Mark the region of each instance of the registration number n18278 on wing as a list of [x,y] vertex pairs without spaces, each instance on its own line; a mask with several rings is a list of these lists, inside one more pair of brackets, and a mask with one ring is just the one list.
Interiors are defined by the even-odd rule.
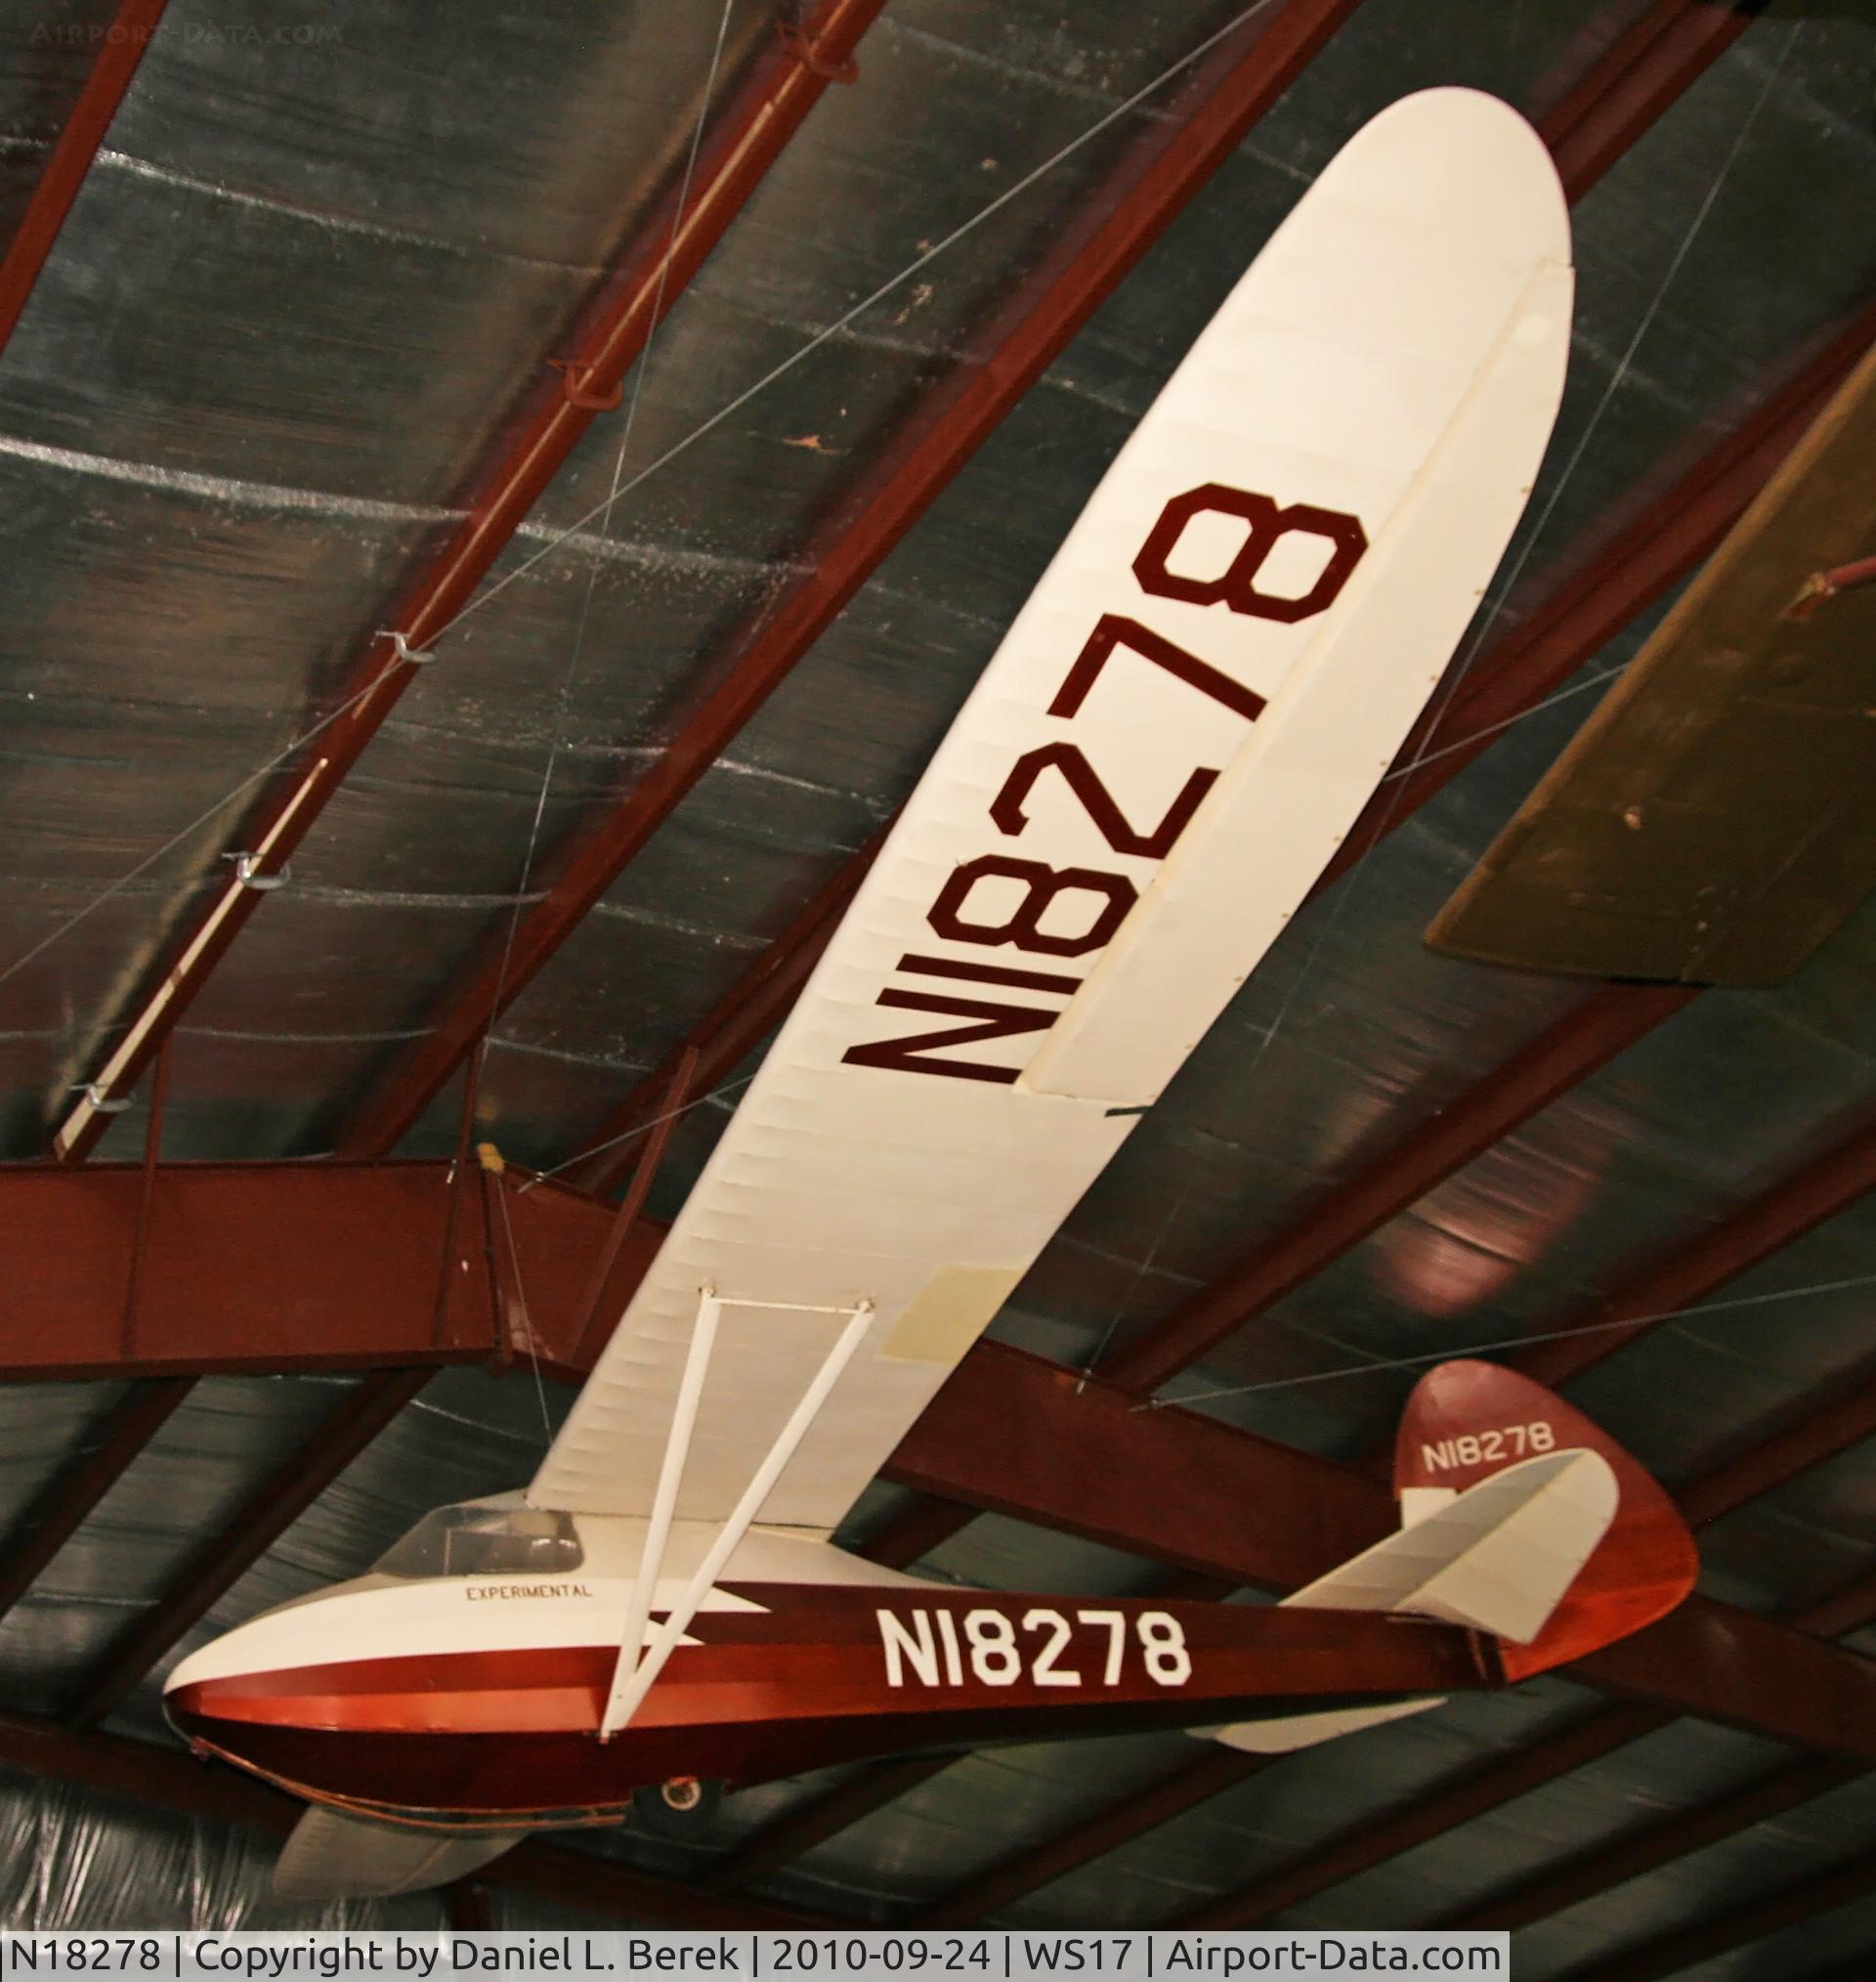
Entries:
[[[947,1079],[1014,1084],[1021,1070],[1016,1060],[956,1053],[1013,1040],[1032,1052],[1140,898],[1140,882],[1172,851],[1220,774],[1219,765],[1183,761],[1166,718],[1181,700],[1210,706],[1243,731],[1265,708],[1263,696],[1130,612],[1099,611],[1077,651],[1062,651],[1037,744],[1016,756],[974,831],[959,842],[925,912],[919,948],[903,954],[876,1006],[952,1020],[947,1026],[854,1044],[841,1056],[845,1063]],[[1128,603],[1144,612],[1158,599],[1221,610],[1238,619],[1294,625],[1331,608],[1368,545],[1353,515],[1209,482],[1168,499],[1131,562]],[[1065,865],[1040,858],[1025,837],[1041,813],[1074,843]],[[1300,592],[1264,589],[1259,575],[1297,555],[1314,573]],[[1150,805],[1111,782],[1129,771],[1160,786]],[[1131,762],[1101,761],[1096,733],[1125,744]],[[927,954],[922,944],[951,945],[952,954]]]
[[902,1611],[880,1608],[875,1612],[888,1685],[959,1686],[969,1679],[991,1687],[1012,1686],[1023,1680],[1042,1688],[1117,1687],[1139,1673],[1159,1687],[1181,1687],[1191,1676],[1192,1664],[1182,1626],[1172,1614],[1156,1611],[1128,1614],[1117,1609],[1077,1608],[1072,1615],[1051,1607],[1028,1607],[1015,1617],[990,1606],[962,1611],[917,1607]]

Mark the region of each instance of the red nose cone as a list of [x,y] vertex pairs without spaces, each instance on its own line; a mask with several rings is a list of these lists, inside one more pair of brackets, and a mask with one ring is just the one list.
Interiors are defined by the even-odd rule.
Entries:
[[194,1751],[201,1752],[205,1744],[213,1745],[219,1727],[212,1705],[201,1699],[207,1688],[199,1684],[175,1689],[164,1696],[164,1709],[167,1719]]

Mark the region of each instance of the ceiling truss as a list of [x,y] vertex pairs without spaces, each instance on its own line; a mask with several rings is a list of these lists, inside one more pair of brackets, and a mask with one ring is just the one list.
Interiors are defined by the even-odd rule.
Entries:
[[[514,1359],[515,1293],[485,1273],[458,1290],[451,1262],[484,1259],[490,1184],[433,1166],[366,1163],[286,1175],[282,1165],[165,1167],[151,1191],[134,1170],[0,1175],[0,1198],[39,1192],[19,1230],[45,1237],[75,1330],[46,1331],[64,1359],[10,1367],[13,1380],[78,1374],[137,1379],[89,1450],[55,1479],[0,1564],[0,1615],[20,1599],[186,1398],[198,1371],[358,1367],[362,1383],[78,1683],[62,1723],[0,1714],[0,1761],[110,1793],[279,1831],[293,1806],[256,1785],[91,1729],[447,1361]],[[890,1469],[938,1498],[877,1540],[874,1553],[903,1561],[984,1506],[1134,1548],[1185,1573],[1287,1588],[1389,1524],[1379,1482],[1175,1410],[1137,1412],[1136,1401],[1678,1010],[1690,994],[1610,986],[1300,1216],[1227,1278],[1122,1351],[1078,1401],[1064,1373],[990,1346],[976,1352]],[[1044,271],[982,327],[974,364],[935,390],[853,491],[852,516],[814,547],[815,574],[717,665],[715,687],[646,782],[561,858],[551,895],[524,925],[512,982],[482,975],[460,988],[435,1038],[346,1125],[352,1153],[386,1154],[473,1046],[994,426],[1358,0],[1292,0],[1246,45],[1228,43],[1186,93],[1177,119],[1123,164]],[[1830,1641],[1876,1620],[1876,1572],[1774,1623],[1700,1601],[1577,1674],[1624,1697],[1198,1912],[1192,1925],[1260,1921],[1693,1711],[1725,1711],[1806,1673],[1818,1691],[1744,1722],[1816,1745],[1755,1783],[1541,1873],[1447,1924],[1523,1926],[1853,1782],[1869,1760],[1833,1751],[1830,1714],[1863,1679]],[[799,37],[767,53],[714,122],[690,203],[657,209],[622,250],[576,341],[576,391],[545,383],[473,479],[471,518],[385,612],[417,650],[459,610],[654,329],[866,31],[879,0],[823,0]],[[1349,841],[1347,867],[1710,552],[1876,331],[1872,313],[1815,353],[1723,444],[1636,514],[1481,660],[1436,725],[1408,745],[1403,777]],[[1540,1380],[1562,1383],[1849,1205],[1870,1187],[1876,1128],[1862,1126],[1564,1325],[1603,1328],[1519,1358]],[[217,1273],[181,1242],[180,1198],[213,1192],[219,1218],[277,1218],[300,1287],[327,1285],[335,1323],[347,1290],[328,1242],[334,1224],[422,1215],[437,1258],[406,1246],[414,1270],[376,1280],[368,1343],[314,1325],[255,1345],[250,1285],[238,1346],[197,1298]],[[942,1760],[882,1763],[746,1843],[702,1891],[541,1844],[511,1854],[485,1879],[673,1925],[810,1923],[739,1890],[928,1779]],[[1572,198],[1592,186],[1741,32],[1755,9],[1657,0],[1560,97],[1544,125]],[[0,347],[12,333],[164,3],[126,1],[0,267]],[[1156,1786],[1001,1865],[925,1913],[931,1924],[979,1919],[1273,1763],[1211,1749]],[[574,1375],[589,1357],[587,1281],[612,1232],[603,1209],[567,1191],[513,1191],[537,1297],[524,1320],[549,1368]],[[816,896],[724,1002],[691,1028],[690,1092],[719,1082],[779,1021],[864,869],[868,848]],[[95,1097],[61,1126],[57,1154],[84,1158],[105,1125],[93,1102],[128,1093],[262,896],[231,887],[174,940]],[[1867,1384],[1774,1426],[1681,1495],[1690,1520],[1712,1522],[1872,1434],[1876,1387]],[[1145,1532],[1094,1487],[1117,1461],[1275,1486],[1318,1518],[1276,1533],[1237,1521]],[[1666,1975],[1861,1897],[1876,1874],[1867,1856],[1598,1964],[1615,1982]],[[249,836],[283,863],[382,721],[412,670],[376,639],[356,660],[353,718]],[[667,1065],[608,1117],[601,1138],[643,1121],[675,1069]],[[642,1268],[658,1232],[625,1220],[623,1276]],[[984,1438],[986,1423],[1013,1411],[1023,1440]]]

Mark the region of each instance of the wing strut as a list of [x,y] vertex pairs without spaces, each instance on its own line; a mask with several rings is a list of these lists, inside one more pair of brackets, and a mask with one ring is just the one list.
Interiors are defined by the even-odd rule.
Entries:
[[[701,1291],[699,1311],[677,1398],[620,1648],[599,1736],[604,1743],[630,1721],[738,1544],[746,1534],[866,1334],[875,1310],[870,1299],[850,1308],[721,1299],[708,1286]],[[724,1307],[749,1307],[845,1315],[846,1324],[684,1589],[648,1645],[643,1642],[719,1320]]]

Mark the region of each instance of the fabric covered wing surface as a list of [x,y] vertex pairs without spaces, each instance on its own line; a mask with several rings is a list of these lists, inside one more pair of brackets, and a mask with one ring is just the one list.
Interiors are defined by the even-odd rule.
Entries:
[[[1514,112],[1470,91],[1433,91],[1394,106],[1345,147],[1261,253],[1118,456],[956,721],[746,1095],[530,1490],[537,1503],[630,1514],[648,1508],[702,1287],[732,1301],[877,1310],[872,1330],[763,1511],[767,1522],[827,1529],[836,1523],[1281,928],[1365,801],[1445,664],[1521,509],[1556,413],[1568,339],[1568,226],[1548,154]],[[690,1519],[724,1516],[832,1340],[835,1316],[746,1307],[719,1340],[678,1507]],[[1245,792],[1306,787],[1277,861],[1246,822]]]

